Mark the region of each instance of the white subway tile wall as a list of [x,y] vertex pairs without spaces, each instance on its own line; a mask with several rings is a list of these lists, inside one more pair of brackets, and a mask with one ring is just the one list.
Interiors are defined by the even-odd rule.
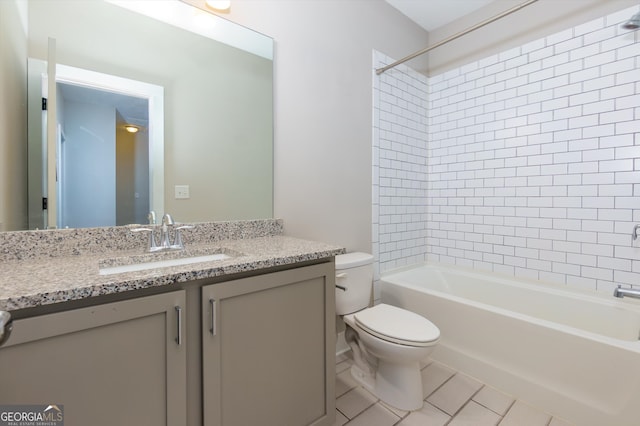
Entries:
[[[640,239],[632,243],[631,234],[634,224],[640,222],[640,33],[623,30],[618,26],[639,10],[632,7],[427,79],[404,66],[374,78],[374,201],[373,218],[374,253],[379,261],[377,273],[425,259],[432,260],[607,292],[617,284],[640,285]],[[373,55],[375,66],[393,61],[377,52]]]
[[428,259],[595,290],[610,291],[615,284],[640,284],[640,244],[632,244],[631,231],[640,214],[640,45],[637,32],[621,30],[618,25],[639,10],[634,7],[592,21],[429,79],[428,180]]
[[[373,183],[373,253],[376,259],[375,278],[377,282],[380,272],[402,266],[425,261],[427,252],[427,127],[428,116],[427,107],[427,77],[403,65],[374,78]],[[394,62],[391,58],[374,51],[374,69]],[[377,284],[374,291],[377,296]]]

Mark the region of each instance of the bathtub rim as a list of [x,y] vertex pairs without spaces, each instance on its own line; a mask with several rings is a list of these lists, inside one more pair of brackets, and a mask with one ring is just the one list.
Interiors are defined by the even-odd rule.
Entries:
[[532,322],[561,332],[575,335],[602,343],[638,353],[640,353],[640,332],[637,340],[626,340],[592,332],[569,325],[560,323],[507,309],[476,301],[438,290],[422,287],[420,285],[402,280],[393,280],[393,276],[403,272],[416,269],[429,268],[446,271],[454,274],[471,275],[490,280],[498,280],[499,283],[524,288],[529,290],[538,291],[574,298],[588,302],[602,304],[613,309],[630,311],[640,316],[640,300],[627,298],[621,299],[616,298],[612,295],[608,297],[601,292],[573,288],[565,288],[558,284],[543,281],[517,277],[502,273],[479,270],[467,267],[430,261],[405,266],[381,273],[380,280],[381,287],[387,284],[407,287],[415,291],[430,293],[436,297],[449,299],[459,303],[481,309],[486,309],[522,321]]

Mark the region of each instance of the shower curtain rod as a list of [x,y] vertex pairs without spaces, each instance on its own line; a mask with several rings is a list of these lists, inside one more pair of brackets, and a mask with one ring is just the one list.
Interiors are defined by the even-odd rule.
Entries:
[[376,74],[379,75],[386,71],[414,58],[430,51],[436,48],[476,30],[519,10],[539,0],[528,0],[523,3],[505,11],[493,17],[479,23],[460,32],[448,37],[433,45],[412,54],[389,65],[383,67],[376,70]]

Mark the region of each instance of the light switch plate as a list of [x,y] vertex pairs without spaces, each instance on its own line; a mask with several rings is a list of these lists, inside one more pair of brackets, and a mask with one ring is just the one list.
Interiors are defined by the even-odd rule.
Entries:
[[189,185],[175,185],[175,199],[189,199],[190,197],[189,189]]

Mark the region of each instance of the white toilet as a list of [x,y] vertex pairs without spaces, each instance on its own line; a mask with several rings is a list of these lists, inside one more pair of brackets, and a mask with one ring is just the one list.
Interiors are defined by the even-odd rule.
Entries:
[[424,317],[400,308],[384,304],[369,307],[373,282],[372,255],[364,253],[355,252],[336,256],[336,314],[342,317],[346,325],[345,339],[353,351],[354,359],[351,374],[357,381],[381,400],[399,409],[408,410],[420,409],[423,404],[423,397],[420,364],[431,352],[439,340],[440,332],[438,328]]

